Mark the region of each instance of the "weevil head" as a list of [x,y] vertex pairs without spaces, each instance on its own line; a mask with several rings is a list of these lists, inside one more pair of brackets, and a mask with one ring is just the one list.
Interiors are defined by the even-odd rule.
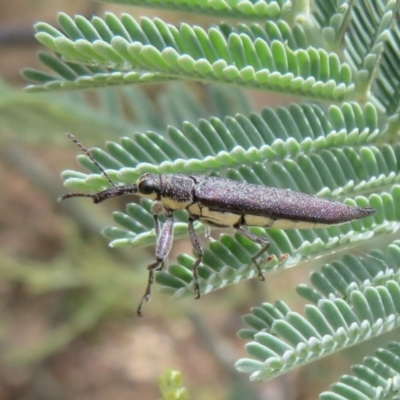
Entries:
[[70,193],[61,197],[61,200],[73,197],[90,197],[96,205],[110,198],[128,194],[132,194],[155,201],[160,201],[164,207],[170,210],[184,209],[193,202],[193,195],[192,191],[195,181],[190,177],[179,174],[156,174],[148,172],[141,175],[134,184],[115,186],[92,195],[83,193]]
[[137,179],[136,184],[137,190],[137,194],[141,197],[147,198],[153,200],[159,200],[161,194],[162,186],[160,178],[160,175],[148,172],[143,174]]
[[165,209],[172,210],[184,209],[194,201],[192,192],[195,181],[189,176],[178,174],[169,173],[163,174],[145,173],[140,176],[136,182],[137,190],[137,194],[142,197],[161,202]]

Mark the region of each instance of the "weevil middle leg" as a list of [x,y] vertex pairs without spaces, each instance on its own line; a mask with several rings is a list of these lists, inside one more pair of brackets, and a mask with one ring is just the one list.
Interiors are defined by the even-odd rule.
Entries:
[[156,246],[156,260],[147,267],[149,271],[148,283],[144,294],[139,304],[137,311],[137,316],[143,316],[141,311],[144,303],[149,301],[151,295],[151,291],[152,285],[154,281],[154,276],[155,272],[163,269],[166,259],[168,256],[172,247],[173,239],[174,223],[174,219],[172,211],[167,211],[167,219],[160,231],[158,223],[159,225],[157,214],[154,215],[156,226],[156,234],[158,230],[159,232],[157,237]]
[[151,209],[154,221],[155,235],[156,233],[156,240],[158,239],[161,229],[161,225],[159,220],[158,217],[159,215],[163,214],[164,210],[162,204],[158,201],[154,201],[152,204]]
[[212,242],[214,241],[213,237],[211,235],[211,230],[209,226],[205,226],[205,231],[204,236],[207,241]]
[[200,299],[200,289],[198,273],[198,266],[202,261],[204,253],[203,249],[194,229],[194,225],[195,218],[189,218],[188,227],[189,235],[192,245],[196,252],[198,257],[194,263],[192,267],[194,284],[194,290],[196,293],[196,299]]
[[238,231],[236,232],[238,232],[250,240],[262,246],[260,250],[250,258],[253,262],[255,266],[260,280],[264,281],[265,279],[261,270],[261,268],[257,260],[263,253],[267,251],[270,246],[270,242],[265,238],[256,234],[250,232],[246,230],[245,230],[242,226],[238,225],[233,227]]

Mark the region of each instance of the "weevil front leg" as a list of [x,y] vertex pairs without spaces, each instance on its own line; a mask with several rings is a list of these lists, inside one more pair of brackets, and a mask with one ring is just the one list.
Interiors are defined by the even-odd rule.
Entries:
[[[156,201],[152,203],[152,205],[151,209],[154,221],[154,226],[156,237],[156,243],[157,243],[161,230],[161,224],[159,219],[158,216],[164,213],[164,208],[161,202],[157,201]],[[161,265],[160,270],[163,270],[165,266],[165,262],[164,261]]]
[[202,262],[204,253],[203,249],[194,229],[194,223],[195,219],[189,217],[188,227],[189,235],[192,245],[196,252],[198,257],[194,263],[192,267],[194,284],[194,289],[196,293],[196,299],[200,299],[200,289],[198,273],[198,265]]
[[149,271],[148,283],[144,294],[139,304],[137,311],[137,316],[143,316],[141,311],[144,303],[149,301],[151,294],[151,290],[154,279],[155,272],[163,269],[165,261],[169,254],[172,247],[173,239],[174,220],[172,211],[167,211],[167,218],[162,228],[159,232],[156,243],[156,260],[147,267]]
[[255,254],[251,257],[251,259],[256,267],[259,279],[263,281],[265,280],[259,264],[257,260],[270,246],[270,242],[265,238],[256,234],[254,234],[244,229],[240,226],[234,226],[235,229],[241,234],[246,237],[250,240],[262,246],[260,250]]

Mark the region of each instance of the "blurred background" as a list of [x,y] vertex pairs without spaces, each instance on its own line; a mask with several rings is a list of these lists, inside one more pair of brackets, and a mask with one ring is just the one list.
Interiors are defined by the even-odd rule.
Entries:
[[[158,86],[80,93],[27,94],[21,90],[26,84],[19,74],[23,67],[41,67],[36,55],[41,49],[33,37],[33,23],[43,21],[56,25],[57,12],[63,11],[71,15],[78,13],[90,18],[94,14],[103,15],[105,11],[128,12],[136,17],[157,15],[171,22],[208,23],[187,15],[101,4],[89,1],[55,0],[0,0],[0,336],[0,400],[68,399],[156,399],[160,397],[157,380],[168,367],[179,370],[192,399],[311,399],[324,390],[366,352],[361,347],[308,366],[266,384],[249,383],[247,375],[239,375],[233,367],[234,362],[245,355],[243,342],[236,338],[236,332],[243,327],[241,316],[247,313],[251,305],[283,298],[294,310],[302,311],[303,306],[295,294],[294,286],[307,280],[311,268],[296,268],[269,275],[266,283],[244,282],[205,296],[199,302],[192,299],[176,301],[155,291],[151,302],[145,306],[145,318],[136,318],[135,311],[147,281],[146,265],[153,257],[154,249],[109,249],[100,232],[103,227],[113,224],[111,214],[113,210],[123,210],[127,200],[117,198],[95,207],[88,199],[76,199],[60,204],[56,199],[67,190],[61,185],[60,172],[65,169],[80,169],[75,159],[80,150],[68,140],[65,133],[70,131],[88,146],[104,147],[105,141],[151,129],[162,133],[168,123],[176,123],[180,113],[160,116],[158,112],[170,101],[175,89],[171,86]],[[213,110],[207,107],[207,88],[194,85],[188,89],[199,103],[203,117],[212,116]],[[152,103],[157,116],[149,126],[135,106],[138,97]],[[255,110],[272,103],[272,99],[263,94],[253,92],[246,94]],[[183,252],[192,252],[188,241],[175,241],[170,261]],[[125,114],[114,106],[121,97],[125,100]],[[273,106],[290,101],[273,95]],[[243,104],[237,109],[243,111]]]

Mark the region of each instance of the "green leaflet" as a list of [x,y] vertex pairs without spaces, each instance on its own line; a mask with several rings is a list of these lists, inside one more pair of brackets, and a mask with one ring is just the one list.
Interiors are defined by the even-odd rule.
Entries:
[[[297,45],[308,43],[307,35],[300,26],[292,31],[287,23],[268,21],[264,26],[254,25],[248,29],[241,25],[237,31],[225,24],[208,30],[183,24],[179,28],[165,23],[161,20],[144,18],[139,23],[126,13],[119,19],[109,12],[101,23],[97,17],[90,21],[80,17],[73,19],[64,14],[58,15],[62,32],[44,23],[36,24],[36,38],[43,44],[63,57],[63,61],[46,63],[57,75],[40,75],[37,71],[29,69],[24,72],[25,78],[41,83],[27,88],[32,91],[96,87],[101,79],[109,85],[120,85],[132,83],[154,82],[178,78],[243,85],[260,89],[291,92],[312,97],[343,99],[353,92],[352,73],[348,65],[342,63],[335,53],[328,54],[325,50],[312,47],[301,48]],[[88,66],[72,76],[68,69],[72,67],[69,61],[77,61]],[[92,71],[92,67],[103,70]]]
[[[333,188],[340,184],[353,186],[380,174],[387,174],[396,163],[394,151],[385,146],[380,149],[367,147],[359,156],[350,146],[356,144],[361,145],[377,138],[379,124],[375,108],[369,103],[363,110],[355,103],[345,103],[341,107],[331,106],[327,119],[322,108],[314,105],[293,105],[286,108],[279,108],[275,111],[269,108],[264,109],[260,114],[253,113],[248,117],[239,114],[234,118],[228,117],[223,121],[214,117],[209,120],[199,120],[198,127],[186,121],[181,130],[171,126],[164,135],[148,132],[144,134],[136,134],[133,139],[123,138],[120,145],[110,142],[108,146],[108,154],[99,149],[92,149],[92,155],[105,168],[115,182],[132,183],[141,173],[151,171],[161,173],[181,172],[188,173],[206,173],[239,166],[252,166],[260,177],[249,179],[251,182],[312,192],[321,190],[325,186]],[[68,187],[74,190],[82,190],[85,186],[89,190],[101,190],[106,182],[105,178],[78,175],[71,171],[64,171],[63,176]],[[283,177],[288,174],[309,175],[300,181],[300,188]],[[97,168],[86,157],[82,156],[78,159],[90,171],[97,172]],[[274,181],[262,168],[271,168],[282,175]],[[245,179],[241,176],[227,175],[235,179]],[[365,167],[371,168],[371,175],[366,174]],[[323,175],[326,180],[323,184],[319,175]],[[305,179],[309,179],[309,184],[304,185]],[[296,165],[291,161],[297,157]],[[384,156],[379,155],[380,151],[385,152]],[[354,166],[348,170],[349,163]],[[385,163],[391,164],[385,167]]]
[[399,342],[392,342],[385,348],[381,348],[377,349],[374,356],[365,357],[362,364],[357,364],[352,367],[353,375],[345,375],[341,377],[339,382],[333,384],[331,392],[324,392],[319,396],[320,400],[336,400],[338,395],[342,399],[356,399],[365,398],[369,399],[374,398],[386,398],[399,399],[399,393],[398,376],[399,372],[397,366],[399,361],[400,351],[399,353],[400,346]]
[[107,3],[125,4],[135,6],[163,8],[169,10],[190,12],[198,14],[202,14],[211,15],[223,18],[230,17],[253,20],[275,18],[279,18],[281,14],[290,10],[290,6],[288,0],[269,0],[255,3],[250,1],[228,0],[215,0],[208,2],[198,0],[190,1],[186,0],[174,1],[171,0],[163,1],[161,5],[158,1],[130,0],[107,0]]
[[[308,299],[313,299],[314,305],[306,305],[303,315],[293,312],[281,303],[273,305],[268,303],[252,309],[252,313],[244,318],[248,328],[238,333],[240,337],[254,340],[246,345],[246,349],[251,358],[239,360],[235,365],[239,371],[251,374],[250,378],[256,380],[266,380],[323,356],[327,355],[388,331],[399,325],[399,321],[396,315],[399,311],[400,281],[398,258],[394,260],[393,255],[400,253],[400,241],[394,241],[385,254],[376,251],[363,257],[345,256],[343,260],[325,266],[322,273],[314,273],[312,280],[314,288],[303,285],[299,286],[299,294]],[[364,372],[364,380],[368,380],[365,369],[372,359],[368,359],[365,366],[356,366],[355,370],[360,376]],[[369,385],[378,386],[377,381],[370,376]],[[322,399],[335,399],[333,395],[323,394]],[[334,385],[333,389],[335,393],[340,393],[340,385]],[[391,350],[380,350],[379,354],[388,354]],[[398,344],[393,344],[393,352],[397,352]],[[379,375],[379,367],[376,371],[374,366],[375,375]],[[346,293],[345,298],[339,291]],[[385,391],[391,388],[384,386]]]

